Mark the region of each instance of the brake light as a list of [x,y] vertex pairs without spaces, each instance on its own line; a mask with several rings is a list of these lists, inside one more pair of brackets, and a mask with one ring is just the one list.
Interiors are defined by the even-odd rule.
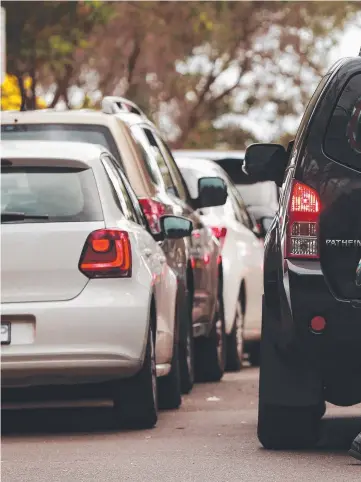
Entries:
[[132,271],[132,257],[130,240],[127,232],[118,230],[101,229],[92,232],[88,237],[85,243],[81,256],[79,264],[79,268],[82,273],[89,278],[122,278],[131,277]]
[[286,258],[298,258],[315,259],[319,258],[319,218],[321,207],[320,199],[318,193],[312,188],[304,184],[297,181],[293,181],[291,197],[288,212],[288,221],[286,247]]
[[221,247],[223,247],[225,240],[225,239],[227,232],[227,228],[223,227],[222,228],[218,227],[212,227],[211,229],[214,236],[220,241]]
[[159,202],[152,199],[146,198],[139,198],[139,202],[142,208],[144,214],[148,222],[149,227],[153,235],[154,234],[159,234],[161,230],[160,223],[160,217],[165,214],[165,209],[162,203]]

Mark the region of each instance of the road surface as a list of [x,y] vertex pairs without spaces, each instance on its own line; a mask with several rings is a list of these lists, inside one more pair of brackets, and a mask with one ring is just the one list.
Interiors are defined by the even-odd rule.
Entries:
[[314,482],[346,482],[361,481],[361,466],[346,454],[353,437],[361,428],[361,406],[346,408],[330,407],[323,425],[323,437],[317,450],[301,452],[268,452],[260,448],[256,435],[258,370],[254,368],[246,368],[238,374],[227,374],[221,383],[197,385],[191,395],[184,398],[183,406],[179,411],[162,412],[157,428],[148,431],[128,432],[116,432],[111,429],[111,409],[105,406],[81,408],[56,408],[17,410],[2,410],[2,482],[121,482],[125,481],[154,482]]

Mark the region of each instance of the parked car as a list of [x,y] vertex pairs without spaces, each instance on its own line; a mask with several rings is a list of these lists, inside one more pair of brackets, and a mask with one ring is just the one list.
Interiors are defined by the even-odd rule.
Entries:
[[361,288],[358,274],[361,251],[361,57],[341,60],[335,64],[320,82],[304,114],[290,155],[279,145],[253,145],[248,148],[245,158],[245,171],[255,178],[272,180],[282,187],[280,208],[267,235],[265,246],[263,321],[259,403],[258,436],[263,446],[270,449],[310,447],[318,440],[320,420],[325,412],[325,401],[342,406],[350,406],[361,402],[361,368],[360,357],[361,335]]
[[[182,392],[189,393],[192,388],[196,372],[198,380],[219,380],[223,375],[225,360],[224,325],[223,306],[219,276],[221,268],[218,263],[220,246],[209,230],[205,228],[199,216],[193,209],[186,187],[169,150],[156,128],[134,104],[123,98],[106,97],[103,101],[102,112],[88,110],[60,112],[54,110],[18,113],[5,113],[2,117],[2,139],[42,139],[80,141],[103,145],[112,153],[118,164],[117,169],[125,173],[140,202],[151,232],[155,235],[159,234],[161,216],[167,214],[189,217],[193,224],[192,236],[184,239],[166,239],[160,243],[168,262],[177,275],[181,310],[179,333],[179,351]],[[226,187],[220,188],[221,194],[210,199],[205,194],[200,201],[204,207],[205,200],[211,206],[225,201]],[[170,369],[168,361],[160,358],[157,362],[165,375]],[[214,180],[204,179],[200,181],[204,193]],[[195,357],[194,335],[196,339],[199,356]],[[159,333],[166,344],[167,332]]]
[[[100,146],[62,142],[4,141],[2,145],[1,198],[1,258],[2,274],[1,301],[2,387],[9,387],[111,381],[110,396],[114,401],[117,420],[131,426],[152,427],[157,421],[156,369],[156,358],[171,366],[170,373],[159,380],[167,385],[160,394],[168,403],[180,404],[180,387],[176,330],[180,311],[176,275],[167,264],[163,251],[150,233],[136,197],[125,178],[115,167],[115,162],[110,153]],[[191,221],[181,217],[166,215],[161,217],[158,238],[177,239],[189,235],[192,229]]]
[[222,248],[222,278],[226,333],[227,337],[227,369],[232,370],[237,370],[241,368],[244,346],[249,353],[251,363],[257,365],[259,361],[259,344],[261,336],[261,314],[263,287],[263,248],[259,238],[259,233],[254,232],[255,227],[246,210],[245,206],[239,193],[223,169],[212,161],[189,158],[189,159],[175,157],[192,197],[198,199],[198,179],[207,176],[214,176],[222,178],[227,185],[228,197],[225,205],[199,210],[203,223],[210,227],[215,235],[220,241]]
[[178,158],[184,157],[187,158],[196,158],[212,160],[221,166],[228,175],[239,191],[250,215],[254,217],[263,239],[264,239],[278,208],[279,193],[279,189],[273,181],[261,181],[257,182],[249,176],[245,175],[240,168],[244,160],[244,151],[191,150],[178,150],[173,153]]

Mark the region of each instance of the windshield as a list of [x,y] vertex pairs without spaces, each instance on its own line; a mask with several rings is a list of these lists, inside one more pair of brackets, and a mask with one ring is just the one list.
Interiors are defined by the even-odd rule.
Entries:
[[1,182],[1,211],[2,219],[6,219],[6,214],[11,219],[11,215],[22,214],[32,222],[70,222],[101,221],[103,218],[101,206],[94,175],[91,169],[83,170],[37,167],[2,167],[0,178]]
[[111,134],[108,128],[100,125],[72,124],[6,124],[1,126],[2,140],[34,140],[57,141],[80,142],[101,145],[111,152],[119,160],[119,155]]
[[257,183],[247,185],[241,184],[237,184],[236,186],[242,197],[244,201],[247,206],[268,206],[277,210],[278,202],[277,188],[274,182],[269,181]]

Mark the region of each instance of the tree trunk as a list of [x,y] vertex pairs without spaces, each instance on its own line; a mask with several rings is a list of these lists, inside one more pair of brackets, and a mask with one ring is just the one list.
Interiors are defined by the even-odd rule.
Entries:
[[18,74],[15,74],[18,81],[19,88],[21,97],[21,102],[20,111],[25,111],[27,108],[27,98],[25,89],[24,84],[23,77],[21,74],[17,73]]
[[69,64],[65,66],[65,73],[62,78],[58,80],[57,85],[56,91],[54,95],[54,97],[49,107],[54,108],[62,97],[67,101],[67,90],[69,85],[70,79],[72,75],[74,70],[73,66]]

